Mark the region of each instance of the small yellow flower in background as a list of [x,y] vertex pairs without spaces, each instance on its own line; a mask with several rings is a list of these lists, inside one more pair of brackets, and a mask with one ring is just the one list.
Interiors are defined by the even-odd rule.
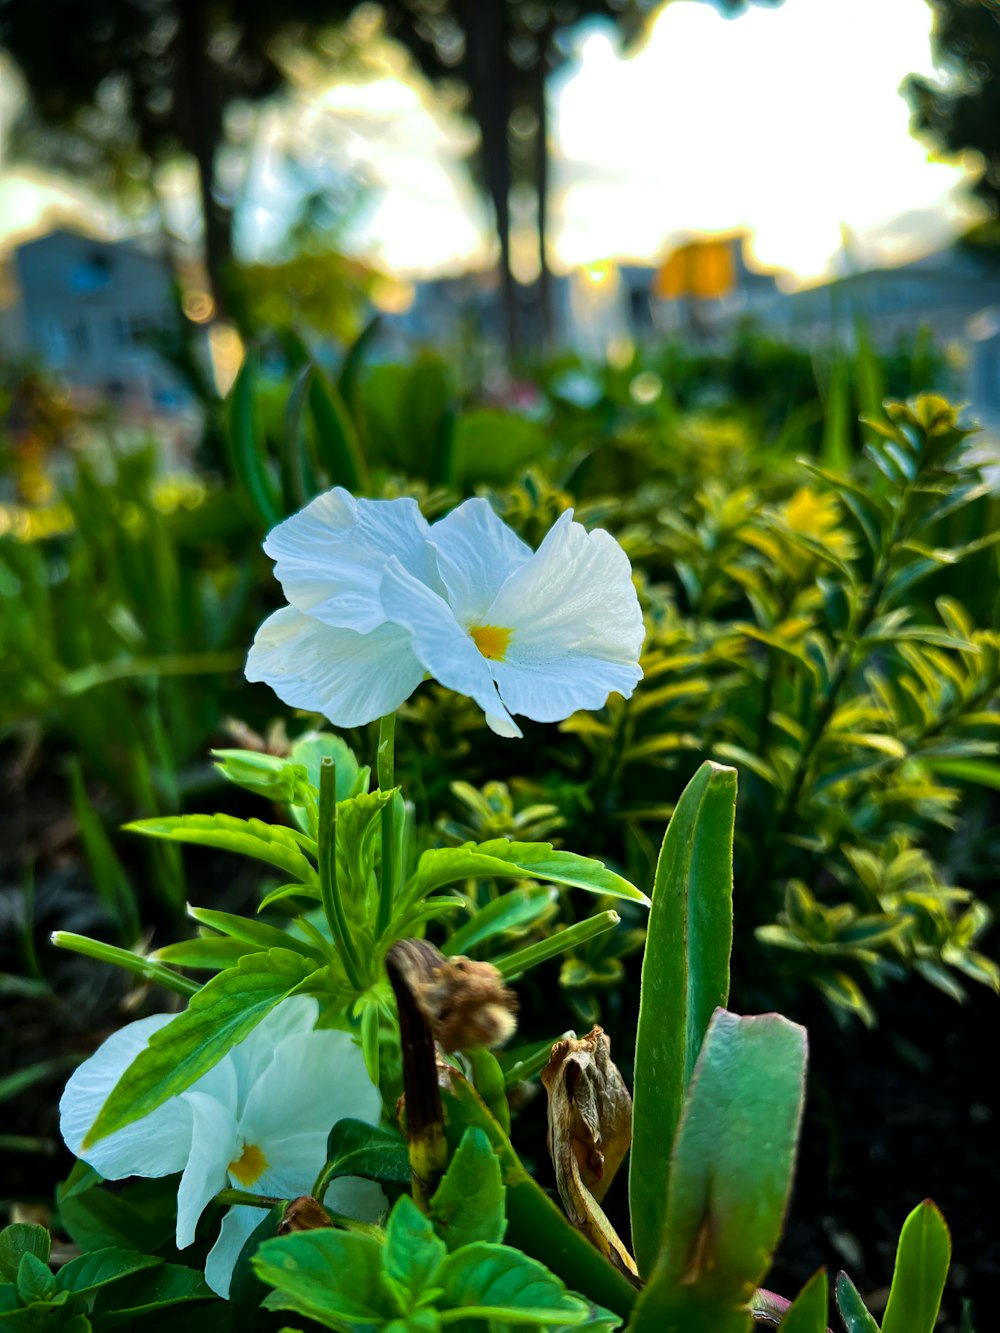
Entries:
[[289,705],[323,714],[337,726],[360,725],[397,710],[428,673],[447,687],[474,699],[483,708],[488,725],[501,736],[521,736],[512,713],[545,722],[562,720],[576,711],[601,708],[612,691],[628,697],[641,677],[638,659],[645,633],[627,555],[608,532],[588,532],[563,512],[535,553],[480,499],[468,500],[438,522],[429,525],[413,499],[357,500],[339,488],[321,496],[270,532],[264,546],[289,603],[267,619],[258,631],[245,668],[248,680],[266,682]]
[[[319,1004],[311,997],[293,997],[282,1002],[241,1042],[185,1092],[168,1100],[153,1112],[83,1150],[82,1144],[110,1092],[156,1031],[170,1022],[172,1015],[155,1015],[133,1022],[112,1035],[70,1077],[60,1102],[60,1128],[68,1147],[110,1181],[134,1176],[157,1177],[180,1172],[175,1244],[182,1249],[193,1242],[199,1219],[212,1198],[228,1185],[271,1197],[294,1198],[308,1193],[325,1162],[328,1131],[338,1119],[351,1117],[378,1124],[382,1097],[367,1075],[361,1050],[345,1031],[315,1030]],[[219,1236],[207,1258],[205,1274],[209,1287],[226,1298],[239,1252],[265,1214],[251,1206],[233,1206],[225,1214]],[[331,1182],[327,1204],[343,1214],[368,1221],[376,1220],[385,1202],[381,1189],[370,1181],[347,1179]]]

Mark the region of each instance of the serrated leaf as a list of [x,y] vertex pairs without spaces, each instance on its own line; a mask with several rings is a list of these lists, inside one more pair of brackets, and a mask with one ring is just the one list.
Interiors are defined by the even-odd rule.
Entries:
[[882,1322],[882,1333],[932,1333],[936,1323],[951,1256],[951,1242],[948,1229],[941,1214],[930,1200],[924,1200],[907,1218],[901,1230],[890,1292]]
[[466,1131],[431,1202],[431,1218],[435,1228],[450,1252],[475,1241],[500,1242],[506,1229],[505,1208],[505,1194],[499,1161],[483,1131],[471,1126]]
[[267,1240],[260,1245],[251,1263],[259,1278],[274,1289],[263,1303],[268,1310],[289,1309],[313,1319],[327,1327],[340,1328],[344,1321],[377,1325],[402,1313],[391,1299],[383,1281],[383,1246],[371,1235],[321,1228]]
[[44,1226],[28,1223],[12,1223],[0,1231],[0,1278],[7,1282],[16,1282],[21,1258],[26,1253],[31,1253],[44,1264],[48,1263],[51,1245],[50,1234]]
[[386,1241],[383,1257],[384,1270],[390,1280],[408,1294],[411,1302],[415,1303],[425,1289],[436,1285],[435,1278],[447,1254],[447,1249],[443,1241],[436,1235],[431,1221],[422,1213],[409,1195],[403,1195],[393,1207],[386,1229]]
[[636,1046],[634,1098],[634,1137],[631,1151],[629,1187],[634,1252],[641,1274],[648,1275],[658,1251],[667,1199],[669,1150],[680,1117],[684,1096],[704,1035],[714,1011],[727,1000],[732,929],[732,862],[736,799],[736,771],[710,762],[703,764],[682,793],[666,831],[657,865],[643,961]]
[[254,819],[246,820],[223,814],[210,815],[193,814],[134,821],[124,826],[126,830],[161,839],[216,848],[262,861],[281,869],[310,886],[318,886],[318,875],[313,865],[302,851],[299,839],[292,830]]
[[444,1290],[437,1303],[442,1310],[462,1310],[468,1318],[488,1318],[519,1323],[536,1322],[544,1326],[574,1326],[586,1323],[594,1314],[604,1318],[612,1317],[608,1311],[596,1311],[568,1293],[563,1283],[541,1264],[509,1246],[479,1242],[463,1247],[450,1255],[439,1271],[437,1281]]
[[139,1054],[115,1085],[84,1142],[84,1148],[148,1114],[172,1096],[184,1091],[251,1031],[282,999],[294,992],[314,972],[308,960],[285,949],[249,955],[211,979],[191,1000],[187,1009],[151,1036],[148,1047]]

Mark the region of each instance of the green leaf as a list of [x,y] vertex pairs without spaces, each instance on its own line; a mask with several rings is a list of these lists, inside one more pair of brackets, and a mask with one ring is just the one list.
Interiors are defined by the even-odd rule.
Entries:
[[113,1193],[108,1190],[92,1187],[79,1192],[73,1189],[70,1179],[56,1190],[60,1221],[75,1243],[87,1251],[114,1248],[127,1249],[134,1246],[145,1253],[155,1250],[174,1233],[175,1225],[177,1177],[138,1182]]
[[330,485],[344,487],[354,493],[365,490],[367,483],[367,470],[355,427],[341,394],[324,377],[317,366],[309,382],[309,406],[315,423],[317,451],[328,472]]
[[729,957],[732,939],[732,863],[736,797],[736,770],[709,762],[703,764],[682,793],[666,831],[657,866],[643,962],[636,1046],[634,1101],[634,1134],[631,1152],[629,1186],[634,1253],[641,1274],[649,1275],[660,1245],[670,1172],[670,1153],[685,1094],[707,1028],[716,1008],[725,1004],[729,986]]
[[191,1000],[187,1009],[151,1036],[148,1048],[140,1053],[115,1085],[85,1140],[84,1148],[146,1115],[169,1098],[184,1091],[240,1041],[284,998],[299,988],[313,972],[308,961],[287,949],[273,949],[266,953],[251,954],[207,982]]
[[636,1333],[662,1333],[666,1329],[684,1329],[686,1333],[750,1333],[749,1299],[762,1278],[779,1237],[790,1187],[804,1095],[806,1045],[805,1030],[777,1015],[742,1018],[719,1009],[706,1033],[674,1144],[665,1217],[658,1255],[637,1302],[631,1328]]
[[837,1308],[847,1333],[879,1333],[878,1324],[865,1306],[863,1300],[846,1272],[841,1271],[837,1277],[835,1287],[835,1296]]
[[125,829],[155,838],[216,848],[259,860],[279,868],[309,886],[319,885],[316,870],[301,849],[299,837],[290,829],[254,819],[246,820],[223,814],[209,815],[191,814],[134,821],[125,825]]
[[425,1290],[435,1285],[435,1278],[448,1253],[445,1243],[436,1235],[431,1221],[422,1213],[409,1195],[403,1195],[395,1204],[388,1220],[383,1262],[386,1275],[398,1290],[398,1297],[404,1308],[416,1303]]
[[0,1231],[0,1278],[8,1282],[16,1282],[20,1262],[24,1254],[29,1253],[33,1255],[44,1264],[48,1263],[51,1245],[50,1235],[46,1228],[37,1224],[23,1223],[13,1223]]
[[179,967],[200,970],[220,971],[237,964],[242,957],[259,951],[259,947],[236,939],[213,934],[165,946],[157,950],[153,956],[157,960]]
[[383,1282],[383,1246],[370,1235],[321,1228],[264,1241],[251,1262],[260,1279],[275,1289],[263,1302],[267,1309],[290,1309],[331,1328],[341,1328],[344,1321],[366,1324],[378,1324],[401,1313],[392,1300]]
[[951,1255],[951,1239],[944,1219],[931,1200],[924,1200],[907,1218],[901,1230],[890,1292],[882,1323],[882,1333],[932,1333],[936,1322]]
[[939,777],[967,782],[1000,790],[1000,764],[982,760],[974,760],[922,759],[923,766],[929,769]]
[[252,350],[245,358],[232,388],[228,406],[226,435],[233,474],[242,487],[257,513],[267,527],[274,526],[281,517],[278,489],[268,468],[263,430],[257,403],[258,356]]
[[[93,1315],[102,1331],[122,1324],[127,1324],[148,1314],[183,1303],[212,1300],[220,1307],[220,1312],[224,1307],[204,1281],[201,1273],[181,1265],[163,1264],[153,1271],[139,1273],[99,1292],[95,1302]],[[176,1319],[187,1319],[178,1312]],[[217,1326],[223,1327],[221,1318]]]
[[204,908],[194,907],[188,904],[188,915],[200,924],[237,940],[256,946],[258,951],[279,948],[289,949],[313,961],[315,968],[321,966],[321,962],[314,959],[315,946],[292,935],[288,932],[256,919],[249,919],[239,915]]
[[820,1269],[807,1283],[783,1317],[781,1323],[781,1329],[786,1333],[827,1333],[828,1295],[828,1287],[825,1270]]
[[522,888],[510,889],[478,911],[449,937],[442,950],[448,955],[467,954],[481,944],[497,935],[511,932],[524,933],[548,914],[557,896],[556,890],[545,884],[537,884]]
[[409,1188],[411,1181],[411,1170],[405,1141],[394,1131],[353,1119],[341,1119],[333,1126],[328,1137],[327,1150],[328,1165],[324,1173],[326,1183],[345,1177],[359,1177],[399,1188]]
[[133,1251],[112,1247],[83,1254],[72,1260],[59,1269],[56,1278],[57,1288],[76,1294],[93,1291],[109,1283],[117,1281],[143,1269],[155,1267],[163,1263],[161,1258],[137,1253]]
[[471,1125],[483,1130],[500,1162],[503,1182],[506,1189],[507,1242],[527,1249],[569,1286],[625,1318],[636,1300],[635,1289],[621,1272],[597,1254],[588,1240],[573,1226],[523,1166],[504,1132],[467,1079],[456,1070],[450,1069],[440,1091],[445,1112],[445,1129],[450,1151],[457,1152],[465,1130]]
[[233,1314],[233,1328],[240,1330],[253,1330],[257,1328],[257,1313],[269,1289],[256,1275],[252,1265],[252,1259],[262,1242],[273,1238],[285,1214],[288,1204],[282,1201],[263,1214],[260,1221],[243,1246],[234,1266],[230,1288],[229,1299]]
[[405,888],[404,898],[407,903],[415,902],[445,885],[473,877],[528,877],[648,904],[650,899],[628,881],[611,871],[601,861],[554,849],[547,843],[519,843],[500,838],[477,844],[470,842],[456,848],[429,849],[421,855],[416,871]]
[[320,771],[323,757],[332,757],[336,766],[336,792],[338,803],[368,791],[370,769],[366,766],[360,767],[353,751],[340,736],[323,732],[309,732],[297,740],[292,746],[289,758],[295,763],[304,767],[310,784],[318,794],[320,786]]
[[463,1247],[449,1256],[436,1277],[444,1291],[437,1301],[438,1309],[462,1311],[464,1318],[494,1319],[516,1323],[535,1323],[545,1327],[574,1326],[588,1323],[595,1315],[601,1319],[613,1319],[609,1311],[595,1309],[566,1291],[564,1284],[543,1265],[519,1251],[503,1245],[478,1242]]
[[22,1302],[26,1305],[51,1299],[56,1293],[56,1281],[46,1262],[45,1262],[29,1249],[21,1254],[16,1277],[18,1294]]
[[431,1202],[431,1216],[435,1229],[451,1251],[476,1241],[501,1242],[506,1229],[505,1208],[505,1194],[499,1161],[482,1129],[470,1127],[466,1131]]
[[211,750],[217,771],[230,782],[272,801],[286,804],[293,803],[307,779],[304,765],[292,763],[289,759],[256,751],[233,749]]

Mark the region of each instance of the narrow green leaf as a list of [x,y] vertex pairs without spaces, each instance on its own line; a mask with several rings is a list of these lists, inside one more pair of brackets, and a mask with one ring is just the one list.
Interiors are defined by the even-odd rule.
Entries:
[[168,945],[156,951],[154,959],[174,966],[196,970],[219,971],[236,964],[242,957],[259,951],[259,946],[229,937],[210,935]]
[[860,1295],[846,1272],[841,1271],[838,1275],[835,1286],[835,1296],[837,1308],[847,1333],[880,1333],[877,1323],[866,1307]]
[[882,1323],[882,1333],[932,1333],[936,1323],[951,1256],[951,1242],[948,1229],[940,1212],[930,1200],[924,1200],[907,1218],[901,1230],[889,1297]]
[[446,955],[468,954],[484,942],[500,934],[511,932],[526,932],[549,912],[558,895],[555,890],[545,883],[507,891],[478,911],[450,936],[443,949]]
[[707,1028],[715,1009],[725,1004],[729,987],[729,957],[732,940],[732,856],[736,798],[736,770],[709,762],[704,763],[683,792],[667,828],[657,866],[643,962],[636,1047],[634,1102],[634,1134],[631,1152],[629,1188],[634,1251],[641,1275],[650,1273],[660,1245],[670,1172],[670,1149],[680,1117],[684,1096]]
[[407,903],[416,902],[437,889],[454,882],[473,877],[528,877],[648,904],[650,900],[640,890],[597,860],[554,849],[551,844],[513,842],[500,838],[477,844],[470,842],[456,848],[429,849],[421,855],[416,871],[405,888],[404,898]]
[[314,961],[314,966],[318,968],[323,963],[315,960],[315,947],[312,943],[301,940],[288,932],[255,919],[249,919],[239,915],[187,905],[188,915],[200,924],[239,941],[256,946],[259,951],[275,948],[286,948]]
[[937,759],[922,759],[923,765],[938,776],[967,782],[1000,790],[1000,764],[984,760],[967,759],[963,760]]
[[341,394],[327,381],[318,368],[314,368],[308,387],[309,405],[315,425],[317,453],[328,471],[330,485],[339,485],[355,493],[364,492],[367,484],[366,467],[355,427]]
[[786,1333],[827,1333],[828,1299],[828,1285],[825,1270],[821,1269],[815,1273],[795,1299],[781,1321],[781,1329]]
[[229,399],[226,434],[232,472],[266,526],[271,527],[281,519],[278,489],[268,469],[263,433],[257,405],[257,354],[250,351],[245,358],[234,383]]
[[199,984],[173,971],[159,962],[128,950],[64,931],[54,931],[50,938],[53,945],[111,965],[117,966],[184,996],[194,995],[199,989]]
[[505,978],[516,978],[531,968],[573,949],[577,948],[618,925],[621,919],[616,911],[608,910],[576,923],[516,952],[493,959],[493,963]]
[[722,1010],[716,1012],[703,1043],[674,1144],[665,1217],[658,1255],[637,1302],[631,1328],[636,1333],[660,1333],[682,1329],[687,1333],[750,1333],[749,1305],[779,1238],[790,1188],[804,1095],[806,1040],[804,1030],[777,1015],[742,1018]]
[[208,982],[172,1022],[152,1035],[149,1046],[137,1056],[111,1092],[84,1143],[84,1148],[150,1113],[170,1097],[179,1094],[216,1063],[257,1025],[280,1001],[300,987],[312,971],[309,962],[290,950],[277,950],[249,955]]

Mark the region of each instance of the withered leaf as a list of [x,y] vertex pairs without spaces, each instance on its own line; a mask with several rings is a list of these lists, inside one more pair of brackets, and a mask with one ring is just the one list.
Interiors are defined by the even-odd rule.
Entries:
[[608,1259],[629,1274],[637,1277],[636,1265],[600,1205],[631,1143],[632,1100],[620,1073],[610,1057],[610,1042],[601,1028],[596,1025],[584,1039],[568,1038],[556,1043],[541,1078],[548,1095],[548,1145],[555,1170],[558,1190],[569,1218]]

